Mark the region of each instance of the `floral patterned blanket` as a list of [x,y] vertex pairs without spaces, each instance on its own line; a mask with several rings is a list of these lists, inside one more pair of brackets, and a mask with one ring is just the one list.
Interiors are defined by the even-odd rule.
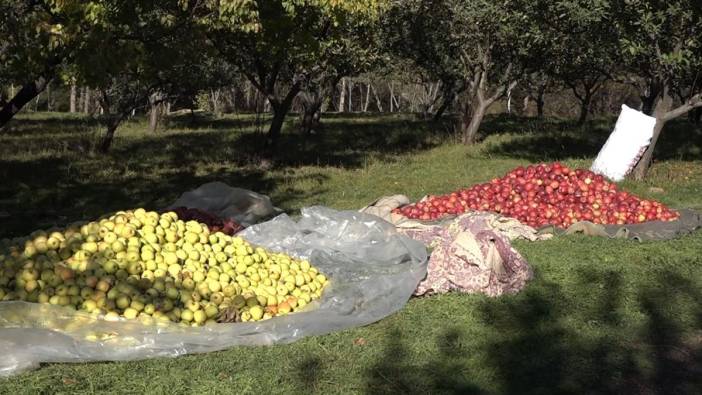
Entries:
[[471,212],[449,219],[434,223],[427,223],[411,220],[391,213],[392,209],[408,201],[403,195],[382,198],[361,210],[381,217],[394,224],[399,231],[414,239],[421,241],[431,249],[427,276],[418,286],[414,295],[422,295],[455,291],[470,293],[483,293],[490,296],[497,296],[507,293],[515,293],[521,290],[532,277],[532,270],[526,261],[511,245],[511,240],[518,238],[537,240],[549,238],[553,235],[538,235],[536,230],[513,219],[486,212]]

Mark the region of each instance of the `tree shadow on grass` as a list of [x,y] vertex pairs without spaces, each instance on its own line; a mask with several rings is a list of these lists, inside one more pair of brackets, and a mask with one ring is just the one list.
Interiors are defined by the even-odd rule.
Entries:
[[382,358],[370,367],[367,371],[366,393],[373,394],[401,393],[406,394],[447,393],[475,394],[483,392],[471,381],[467,364],[463,357],[466,350],[462,348],[460,343],[464,340],[464,334],[456,328],[448,328],[434,341],[437,353],[430,359],[418,364],[411,362],[413,359],[403,337],[403,332],[399,329],[394,329],[387,334]]
[[[325,123],[323,132],[310,135],[303,135],[296,132],[294,124],[287,128],[287,132],[281,135],[273,156],[277,167],[319,166],[332,166],[350,169],[363,167],[370,157],[383,161],[392,163],[399,154],[423,151],[437,146],[450,139],[451,134],[444,121],[436,123],[413,119],[407,117],[379,118],[368,117],[360,120],[336,118]],[[264,134],[249,133],[240,135],[233,144],[238,147],[250,147],[256,152],[262,152],[266,136]]]
[[653,276],[649,285],[630,291],[621,274],[613,270],[602,271],[577,273],[578,283],[567,287],[543,282],[531,285],[519,295],[485,300],[479,304],[480,335],[475,334],[475,328],[464,328],[451,324],[436,337],[422,340],[436,344],[429,360],[419,362],[400,327],[387,333],[382,357],[367,371],[366,393],[415,393],[598,394],[693,394],[702,391],[702,309],[698,302],[702,294],[698,286],[678,273],[665,270]]
[[[595,158],[613,130],[616,119],[593,121],[579,127],[571,121],[525,119],[503,116],[488,120],[481,130],[481,134],[488,136],[507,132],[516,136],[506,141],[493,144],[486,150],[490,154],[502,157],[523,158],[533,162],[560,160],[575,158]],[[702,160],[702,127],[689,123],[685,118],[668,122],[657,144],[654,156],[655,160],[686,160],[691,161]]]
[[15,118],[8,123],[3,130],[3,134],[16,137],[35,137],[48,138],[63,133],[70,132],[68,133],[84,132],[92,130],[99,125],[99,120],[91,117],[79,115],[61,115],[48,113],[50,114],[39,114],[29,117],[23,116]]
[[267,126],[267,122],[272,118],[269,114],[240,114],[217,117],[210,113],[201,112],[167,116],[165,123],[169,129],[180,129],[199,130],[203,129],[220,130],[237,130],[250,129],[258,127]]
[[[48,159],[28,162],[0,162],[2,169],[0,176],[5,171],[11,174],[12,182],[4,183],[0,188],[0,211],[3,225],[0,229],[0,237],[26,235],[34,230],[66,225],[74,221],[93,220],[111,212],[139,207],[156,210],[166,207],[174,201],[183,193],[196,188],[207,182],[218,181],[271,196],[274,204],[285,209],[292,209],[296,201],[325,192],[323,185],[327,176],[321,173],[289,174],[270,173],[256,168],[240,168],[216,170],[200,173],[196,169],[184,168],[155,176],[148,173],[123,177],[123,173],[113,179],[102,177],[98,180],[83,180],[83,176],[93,170],[83,168],[72,173],[70,160],[65,159]],[[313,180],[312,187],[302,190],[293,186],[302,179]],[[96,162],[91,166],[101,166],[102,162]]]
[[[605,270],[600,272],[579,273],[578,295],[592,294],[592,300],[578,300],[558,285],[550,284],[530,288],[516,303],[501,304],[485,303],[481,310],[486,321],[495,333],[514,333],[515,335],[496,339],[487,343],[488,357],[507,393],[694,393],[693,388],[699,389],[700,380],[692,374],[702,368],[702,344],[689,341],[689,337],[702,329],[700,305],[688,300],[699,300],[700,290],[677,273],[664,271],[654,277],[652,283],[628,296],[623,289],[626,285],[618,272]],[[624,310],[634,307],[645,316],[639,323],[623,315]],[[634,306],[626,306],[625,297],[635,297]],[[675,358],[673,350],[682,350],[686,358]],[[581,323],[579,328],[572,324],[573,320]],[[689,303],[678,303],[687,298]]]

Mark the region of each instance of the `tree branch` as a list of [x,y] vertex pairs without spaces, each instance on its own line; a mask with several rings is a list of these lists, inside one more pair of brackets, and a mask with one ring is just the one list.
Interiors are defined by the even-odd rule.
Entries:
[[690,98],[687,102],[680,106],[675,109],[668,112],[663,115],[662,120],[667,122],[668,121],[683,115],[692,110],[699,107],[702,107],[702,93],[699,93],[694,96]]
[[508,86],[507,84],[500,86],[496,92],[491,97],[487,99],[486,103],[489,105],[493,103],[501,97],[506,94],[506,92],[512,89],[517,85],[518,81],[514,79]]

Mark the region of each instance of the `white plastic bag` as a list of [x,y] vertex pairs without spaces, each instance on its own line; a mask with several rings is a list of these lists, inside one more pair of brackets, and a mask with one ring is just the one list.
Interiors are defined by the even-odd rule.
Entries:
[[22,302],[0,302],[0,378],[36,367],[42,362],[72,362],[133,360],[158,357],[173,357],[185,354],[210,352],[242,345],[266,345],[292,342],[307,336],[323,334],[338,330],[370,324],[395,312],[404,306],[426,273],[427,251],[422,244],[396,232],[393,225],[373,216],[352,211],[338,211],[321,207],[303,209],[301,218],[297,223],[284,214],[264,223],[253,226],[238,234],[252,243],[307,259],[331,280],[320,300],[310,304],[306,311],[256,322],[218,324],[196,328],[165,324],[147,326],[137,321],[124,320],[111,322],[59,306]]
[[172,204],[168,208],[184,207],[202,209],[224,219],[233,219],[238,223],[246,227],[281,214],[282,210],[274,206],[269,197],[249,190],[229,186],[221,182],[212,182],[202,185],[194,190],[184,193]]
[[613,131],[599,153],[592,165],[591,171],[602,175],[614,181],[622,181],[635,166],[643,153],[650,144],[656,122],[656,118],[644,114],[625,105],[622,105],[622,110]]

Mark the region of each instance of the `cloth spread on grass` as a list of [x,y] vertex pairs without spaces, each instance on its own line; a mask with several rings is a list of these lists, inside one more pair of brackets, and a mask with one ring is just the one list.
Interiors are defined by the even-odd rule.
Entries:
[[587,221],[583,221],[573,224],[567,229],[561,229],[551,226],[541,228],[538,233],[541,235],[548,234],[560,235],[561,234],[573,234],[580,233],[591,236],[596,236],[614,238],[621,238],[639,241],[669,240],[683,236],[702,228],[702,214],[690,209],[679,209],[680,217],[674,221],[651,221],[637,224],[617,225],[603,225],[597,224]]
[[433,222],[416,221],[391,212],[396,208],[408,203],[409,199],[401,194],[382,198],[360,210],[378,216],[394,224],[398,231],[425,244],[432,251],[429,260],[427,276],[418,286],[415,295],[443,293],[453,290],[468,293],[483,293],[490,296],[497,296],[507,293],[515,293],[522,289],[532,276],[532,271],[527,262],[510,244],[511,240],[521,238],[533,241],[551,238],[551,234],[537,234],[536,230],[514,219],[487,212],[471,212]]
[[509,237],[490,225],[493,214],[476,212],[462,215],[442,224],[432,225],[424,225],[420,227],[397,227],[398,231],[414,239],[422,242],[431,249],[426,278],[419,283],[415,295],[443,293],[453,290],[468,293],[483,293],[490,296],[497,296],[507,293],[515,293],[522,289],[532,277],[532,271],[525,259],[511,246]]

